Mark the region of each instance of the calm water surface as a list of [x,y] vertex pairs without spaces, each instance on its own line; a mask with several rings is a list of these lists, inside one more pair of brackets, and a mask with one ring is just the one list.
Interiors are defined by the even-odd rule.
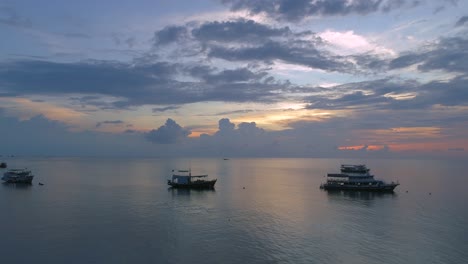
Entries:
[[[298,159],[112,159],[57,158],[31,159],[9,158],[9,167],[29,167],[36,176],[32,186],[0,185],[0,263],[468,263],[468,191],[468,164],[458,161],[382,160]],[[378,179],[399,181],[401,185],[391,194],[321,191],[319,186],[327,172],[337,172],[340,163],[366,162]],[[189,168],[195,173],[206,173],[218,180],[215,191],[169,190],[166,183],[173,169]],[[38,182],[46,184],[39,187]]]

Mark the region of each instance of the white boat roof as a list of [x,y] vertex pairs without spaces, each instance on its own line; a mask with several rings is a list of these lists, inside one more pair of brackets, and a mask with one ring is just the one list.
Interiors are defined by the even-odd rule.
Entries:
[[[208,177],[208,175],[207,174],[197,175],[193,175],[192,176],[191,171],[190,169],[188,170],[177,170],[177,173],[174,173],[173,176],[180,177]],[[178,173],[183,173],[181,174],[176,174]]]

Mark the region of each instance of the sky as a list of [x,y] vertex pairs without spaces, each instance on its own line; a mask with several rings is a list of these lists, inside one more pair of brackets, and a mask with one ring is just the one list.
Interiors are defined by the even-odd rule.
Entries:
[[179,157],[312,157],[335,158],[430,158],[467,159],[468,153],[468,0],[218,0],[183,1],[179,0],[103,0],[99,1],[17,0],[0,0],[0,155],[66,156]]

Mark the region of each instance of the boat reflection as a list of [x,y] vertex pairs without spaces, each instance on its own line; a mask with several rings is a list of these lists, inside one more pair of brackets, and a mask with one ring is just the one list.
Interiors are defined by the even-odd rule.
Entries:
[[169,189],[168,187],[168,192],[169,192],[173,195],[189,196],[190,195],[205,195],[209,193],[214,193],[217,191],[214,189],[199,189],[181,188],[174,188],[170,187]]
[[15,189],[25,189],[23,190],[29,189],[34,185],[30,183],[14,183],[2,182],[1,184],[4,188]]
[[393,192],[378,192],[364,191],[342,190],[328,190],[327,193],[329,198],[332,199],[346,198],[356,200],[371,200],[385,198],[396,198],[397,194]]

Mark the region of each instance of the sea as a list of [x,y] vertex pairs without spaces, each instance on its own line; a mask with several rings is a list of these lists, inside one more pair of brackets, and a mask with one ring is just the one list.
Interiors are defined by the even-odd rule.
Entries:
[[[0,184],[0,263],[256,263],[468,263],[468,162],[459,160],[338,159],[286,158],[186,158],[182,159],[156,158],[37,158],[9,157],[6,161],[10,168],[29,168],[35,176],[32,185]],[[343,192],[328,192],[319,188],[327,173],[338,172],[341,164],[367,164],[376,178],[400,183],[393,193]],[[167,182],[174,169],[191,169],[193,174],[205,174],[218,179],[214,190],[182,190],[168,188]]]

